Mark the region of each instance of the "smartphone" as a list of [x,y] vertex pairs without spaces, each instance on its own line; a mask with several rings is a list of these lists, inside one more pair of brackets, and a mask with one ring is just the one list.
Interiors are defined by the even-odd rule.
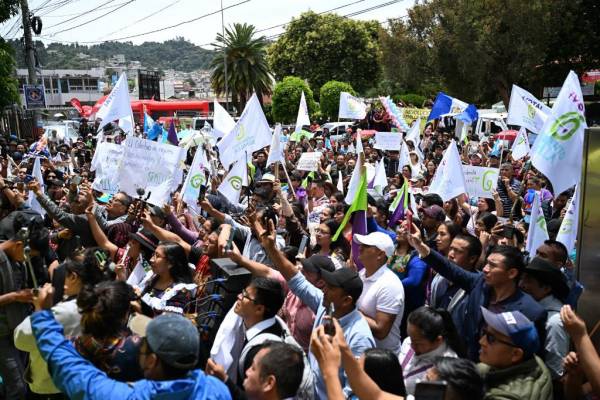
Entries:
[[204,201],[205,195],[206,195],[207,187],[206,185],[201,185],[199,191],[198,198],[198,202]]
[[309,235],[303,235],[301,240],[300,245],[298,249],[298,255],[303,255],[307,245],[309,237],[307,236]]
[[24,182],[27,183],[31,182],[34,178],[32,175],[27,174],[24,179]]
[[447,383],[444,381],[421,381],[416,384],[415,391],[415,400],[444,400],[447,387]]
[[229,251],[233,249],[232,243],[233,243],[234,232],[232,231],[231,231],[224,250]]
[[71,184],[75,185],[79,185],[80,184],[82,180],[81,176],[77,175],[71,179]]
[[408,225],[409,233],[413,233],[414,229],[413,228],[413,216],[412,211],[408,210],[407,209],[406,220]]
[[327,335],[334,336],[336,331],[335,326],[333,322],[333,313],[335,312],[335,308],[333,304],[334,303],[330,303],[328,307],[327,306],[326,316],[323,321],[324,330]]

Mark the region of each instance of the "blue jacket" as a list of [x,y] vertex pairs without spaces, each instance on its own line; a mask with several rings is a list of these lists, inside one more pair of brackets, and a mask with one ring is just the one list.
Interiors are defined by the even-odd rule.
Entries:
[[[423,259],[428,265],[447,279],[466,291],[469,295],[467,301],[462,327],[457,327],[458,331],[464,333],[468,356],[472,361],[479,361],[479,347],[480,332],[484,322],[481,313],[480,306],[489,307],[491,291],[491,287],[485,283],[483,274],[478,272],[470,272],[453,263],[435,250],[431,250],[430,254]],[[520,311],[536,325],[540,339],[540,344],[544,343],[545,331],[546,312],[543,307],[527,294],[516,288],[515,294],[493,306],[497,308],[496,312],[513,311]]]
[[396,242],[396,236],[397,236],[395,232],[391,230],[388,230],[378,225],[374,217],[370,217],[368,218],[367,219],[367,229],[368,233],[377,232],[381,232],[387,234],[391,238],[394,243]]
[[80,355],[63,335],[63,327],[55,320],[51,311],[47,310],[33,313],[31,317],[32,328],[40,353],[47,363],[54,382],[59,389],[72,399],[194,399],[227,400],[232,399],[226,386],[214,377],[207,376],[200,370],[192,370],[186,378],[168,381],[161,381],[141,380],[130,384],[121,382],[108,378],[106,374],[98,369]]

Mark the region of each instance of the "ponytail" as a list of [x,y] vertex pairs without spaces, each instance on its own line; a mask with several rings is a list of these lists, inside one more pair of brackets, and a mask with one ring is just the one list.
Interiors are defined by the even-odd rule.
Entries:
[[460,357],[464,357],[466,353],[465,346],[458,334],[450,314],[446,309],[434,309],[427,306],[423,306],[413,311],[408,317],[408,323],[419,329],[424,337],[431,342],[435,341],[439,336],[443,337],[447,345]]
[[447,344],[458,356],[460,358],[466,357],[466,347],[463,340],[460,337],[458,333],[452,318],[450,314],[447,310],[439,308],[440,309],[433,310],[442,318],[444,326],[444,332],[442,336],[444,337]]

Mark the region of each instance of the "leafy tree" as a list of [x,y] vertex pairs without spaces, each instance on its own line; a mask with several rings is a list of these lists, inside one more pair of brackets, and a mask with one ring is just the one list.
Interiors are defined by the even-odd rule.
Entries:
[[2,39],[0,39],[0,109],[11,104],[20,102],[20,98],[18,90],[18,82],[14,76],[15,63],[12,48]]
[[288,76],[284,78],[282,82],[277,83],[274,89],[272,99],[272,113],[275,121],[285,123],[292,123],[296,121],[300,101],[302,92],[304,91],[309,115],[313,115],[316,107],[316,104],[313,98],[313,92],[305,81],[297,77]]
[[412,106],[421,108],[427,97],[416,94],[408,93],[409,94],[405,94],[396,96],[392,96],[392,99],[397,102],[399,100],[403,100],[401,101],[408,105],[412,104]]
[[330,120],[336,120],[339,114],[339,101],[341,92],[347,92],[353,95],[356,95],[356,93],[351,85],[345,82],[333,81],[329,81],[322,86],[320,90],[321,95],[320,102],[321,111],[322,115]]
[[212,74],[210,82],[217,93],[225,93],[224,57],[226,60],[228,89],[232,94],[232,99],[235,105],[239,110],[243,109],[252,92],[256,92],[260,100],[263,94],[271,94],[272,79],[266,59],[266,52],[267,42],[265,36],[255,37],[255,29],[254,25],[236,23],[225,29],[225,36],[217,33],[216,46],[218,50],[211,63]]
[[19,12],[20,3],[19,0],[3,0],[0,4],[0,23],[4,22]]
[[269,63],[277,79],[292,75],[307,79],[311,87],[318,88],[331,79],[348,82],[359,91],[364,91],[376,84],[380,70],[378,59],[379,53],[378,34],[379,24],[375,21],[358,21],[332,14],[319,15],[313,12],[305,12],[298,18],[292,20],[287,26],[286,32],[269,48]]

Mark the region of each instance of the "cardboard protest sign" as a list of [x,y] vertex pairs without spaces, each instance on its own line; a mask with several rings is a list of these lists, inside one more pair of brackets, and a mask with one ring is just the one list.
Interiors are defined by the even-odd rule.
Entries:
[[131,196],[138,197],[137,188],[143,188],[145,193],[152,192],[148,200],[150,204],[161,206],[168,202],[172,190],[173,182],[177,177],[177,172],[180,162],[184,158],[186,153],[184,148],[167,144],[163,144],[144,139],[129,137],[123,144],[124,148],[121,167],[118,176],[119,189]]
[[402,143],[402,135],[397,132],[377,132],[375,135],[375,143],[374,148],[382,150],[388,150],[399,151],[401,147]]
[[493,198],[492,192],[496,191],[499,173],[499,168],[491,168],[466,165],[462,165],[466,188],[468,196],[476,197]]
[[115,194],[119,191],[118,177],[119,169],[123,155],[124,147],[114,143],[102,142],[97,145],[91,167],[92,171],[95,171],[95,178],[92,184],[93,189],[104,193]]
[[310,171],[318,171],[318,163],[321,157],[321,152],[308,152],[302,154],[297,166],[297,170]]

